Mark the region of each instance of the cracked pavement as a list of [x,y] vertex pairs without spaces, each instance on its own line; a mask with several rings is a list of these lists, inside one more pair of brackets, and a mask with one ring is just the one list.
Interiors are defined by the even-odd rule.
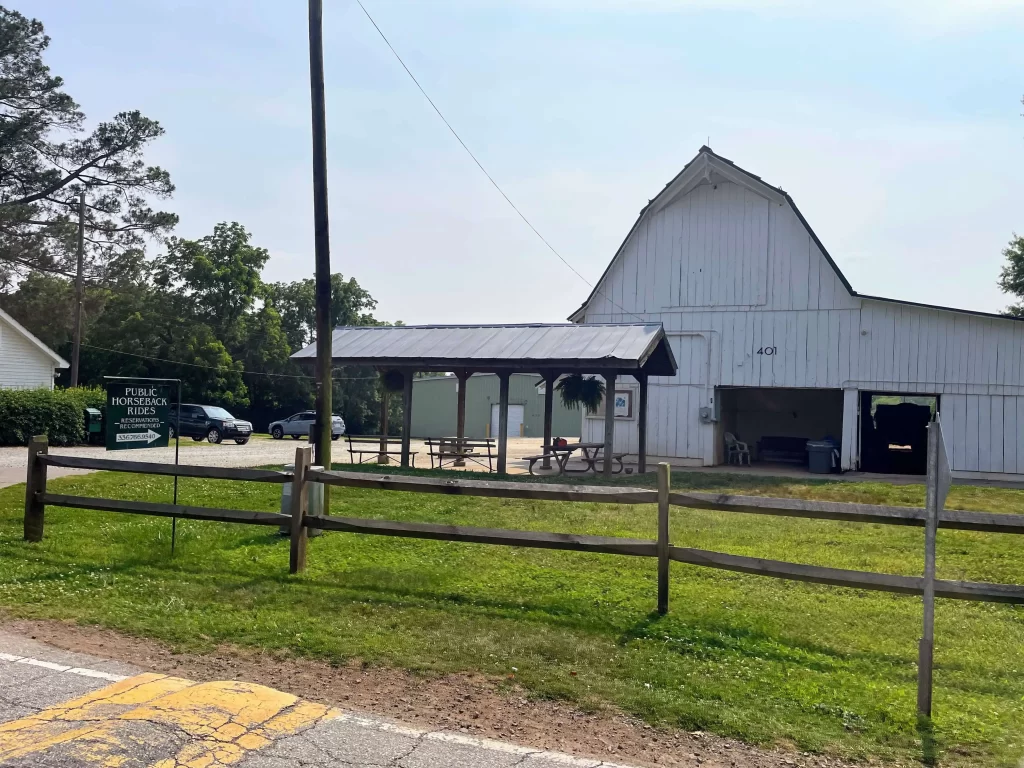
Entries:
[[28,639],[0,632],[0,767],[81,768],[88,765],[115,768],[356,768],[581,768],[616,768],[614,764],[443,731],[425,731],[365,715],[345,712],[254,683],[231,681],[199,683],[168,675],[143,672],[129,665],[61,650]]

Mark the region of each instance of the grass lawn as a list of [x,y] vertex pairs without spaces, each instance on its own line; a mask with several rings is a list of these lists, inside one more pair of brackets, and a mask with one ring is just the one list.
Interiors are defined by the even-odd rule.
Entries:
[[[288,544],[266,528],[187,521],[180,523],[177,555],[169,557],[169,520],[50,508],[43,544],[22,543],[23,485],[0,491],[0,608],[15,616],[75,619],[161,639],[192,651],[228,642],[342,661],[353,657],[430,674],[469,670],[515,678],[536,696],[566,698],[587,708],[612,703],[651,722],[851,757],[914,761],[923,755],[915,718],[916,647],[921,628],[919,598],[796,583],[673,564],[670,614],[655,616],[656,564],[650,559],[335,534],[310,541],[307,574],[287,576]],[[1024,609],[940,600],[937,609],[935,735],[944,764],[1015,766],[1024,752]],[[681,510],[672,513],[674,544],[837,567],[920,574],[924,533],[919,529]],[[654,538],[656,508],[500,500],[332,488],[332,512],[343,515]],[[922,504],[924,487],[838,482],[808,482],[676,472],[673,487],[877,503]],[[1024,583],[1020,545],[1012,536],[941,530],[938,545],[940,578]],[[163,501],[170,499],[170,479],[102,473],[50,481],[54,492]],[[181,502],[274,511],[280,490],[277,486],[182,479]],[[948,507],[1004,512],[1024,510],[1022,492],[960,487],[953,489]],[[652,478],[632,478],[630,484],[651,484]]]

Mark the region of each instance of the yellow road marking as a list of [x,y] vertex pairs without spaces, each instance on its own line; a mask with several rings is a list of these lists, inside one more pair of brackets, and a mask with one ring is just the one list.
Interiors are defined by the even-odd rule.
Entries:
[[316,724],[320,720],[340,714],[334,710],[258,684],[228,681],[204,683],[155,674],[141,674],[17,721],[0,724],[0,762],[30,755],[59,754],[105,768],[124,768],[128,766],[149,766],[153,768],[218,768],[235,764],[251,752]]

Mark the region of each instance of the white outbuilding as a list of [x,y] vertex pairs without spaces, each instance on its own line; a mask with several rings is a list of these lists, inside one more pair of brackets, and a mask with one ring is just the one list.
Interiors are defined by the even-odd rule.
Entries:
[[[578,323],[662,322],[679,367],[675,377],[650,377],[648,453],[683,465],[708,466],[727,462],[727,435],[749,445],[754,461],[804,460],[802,442],[832,438],[837,444],[836,461],[844,471],[923,472],[924,427],[933,412],[940,412],[954,476],[997,479],[1024,475],[1024,322],[1010,317],[864,295],[853,289],[788,194],[705,147],[644,209],[588,299],[569,319]],[[636,395],[622,379],[617,386],[616,450],[636,452],[638,435],[629,405]],[[601,413],[584,419],[583,440],[599,441],[605,430]]]
[[8,314],[0,309],[0,389],[20,389],[43,388],[52,389],[57,369],[67,368],[69,364]]

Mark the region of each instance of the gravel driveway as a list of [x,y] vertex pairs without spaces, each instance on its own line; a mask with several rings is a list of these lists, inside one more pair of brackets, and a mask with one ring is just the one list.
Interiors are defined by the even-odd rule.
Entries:
[[[294,461],[296,448],[305,443],[290,439],[276,440],[254,436],[244,447],[229,441],[218,445],[184,439],[181,443],[179,458],[181,464],[227,467],[247,467],[288,464]],[[109,452],[102,446],[51,447],[50,452],[55,454],[138,461],[174,463],[174,445],[167,448],[159,448]],[[0,447],[0,488],[24,482],[26,475],[27,447]],[[516,458],[539,451],[540,438],[509,438],[508,470],[513,473],[526,472],[526,466]],[[422,441],[412,440],[412,451],[418,451],[416,466],[430,467],[429,459]],[[346,463],[349,459],[343,439],[333,443],[333,463]],[[50,467],[47,475],[52,478],[75,474],[83,474],[89,471]],[[469,470],[479,469],[470,463]]]

